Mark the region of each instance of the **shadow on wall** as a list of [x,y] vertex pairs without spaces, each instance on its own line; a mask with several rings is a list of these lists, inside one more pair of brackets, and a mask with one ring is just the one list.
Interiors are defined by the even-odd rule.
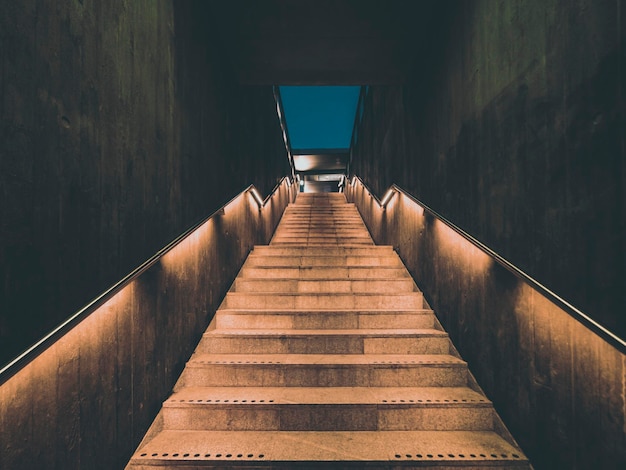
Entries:
[[268,243],[288,203],[294,200],[297,188],[285,177],[262,207],[247,189],[156,260],[149,268],[122,287],[103,304],[85,315],[80,322],[11,376],[12,370],[0,370],[0,469],[79,468],[123,468],[158,412],[248,254],[254,245]]
[[384,209],[364,185],[356,178],[345,188],[348,200],[355,203],[376,243],[391,245],[396,249],[480,385],[494,404],[504,422],[537,469],[606,468],[626,468],[626,437],[624,379],[626,375],[626,357],[618,348],[593,332],[441,221],[433,216],[406,194],[397,191],[388,201]]

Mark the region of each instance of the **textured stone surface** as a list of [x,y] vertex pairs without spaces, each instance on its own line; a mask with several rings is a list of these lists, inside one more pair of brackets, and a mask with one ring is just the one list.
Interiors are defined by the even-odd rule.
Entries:
[[624,388],[626,360],[624,354],[559,308],[440,221],[428,216],[409,197],[397,194],[384,212],[359,184],[350,190],[350,199],[357,203],[375,239],[379,242],[395,246],[460,353],[495,406],[499,414],[538,468],[592,468],[597,463],[600,467],[619,468],[626,463],[626,406]]
[[105,469],[122,468],[145,433],[171,389],[218,306],[253,244],[268,241],[290,197],[287,185],[283,183],[261,212],[249,193],[243,194],[164,256],[158,262],[0,386],[0,469]]
[[[386,279],[384,269],[378,269],[380,275],[360,282],[336,276],[341,268],[346,278],[350,270],[328,264],[332,257],[319,257],[327,262],[314,267],[303,265],[310,257],[327,252],[362,259],[362,269],[371,269],[370,256],[398,260],[398,255],[387,247],[362,247],[327,241],[324,248],[309,244],[286,248],[274,236],[269,247],[256,247],[217,312],[150,431],[129,463],[128,470],[146,469],[152,465],[173,468],[189,466],[257,466],[262,459],[272,468],[309,466],[319,468],[358,466],[358,462],[386,469],[395,468],[394,459],[409,459],[401,464],[418,467],[434,462],[446,468],[464,466],[468,458],[478,464],[528,468],[527,462],[493,410],[493,406],[478,387],[430,309],[424,307],[421,296],[419,305],[405,305],[396,290],[420,294],[411,279]],[[345,203],[343,194],[313,196],[299,193],[296,203],[288,208],[277,230],[288,233],[296,212],[320,206],[342,203],[354,214],[355,208]],[[274,271],[292,259],[300,260],[296,274],[302,269],[328,270],[335,277],[310,280],[250,277],[249,269]],[[426,439],[448,449],[446,453],[389,454],[391,450],[412,439],[421,446]],[[278,439],[261,453],[223,450],[256,448],[269,439]],[[429,322],[423,329],[409,328],[412,316]],[[339,212],[326,214],[326,223],[331,226],[344,217]],[[216,444],[214,431],[221,431],[219,452],[204,450]],[[315,295],[299,288],[301,284],[315,286]],[[377,431],[375,448],[370,447],[371,431]],[[367,317],[377,318],[378,328],[369,324]],[[250,258],[256,258],[255,268],[250,268]],[[366,306],[353,300],[367,298]],[[301,228],[308,228],[310,222],[303,221]],[[272,258],[278,264],[263,264]],[[401,285],[389,289],[388,282]]]
[[515,0],[500,2],[482,0],[457,3],[440,26],[440,34],[433,37],[432,57],[417,60],[415,73],[404,86],[371,86],[351,168],[381,197],[392,182],[398,184],[607,327],[626,338],[626,316],[622,314],[626,303],[626,196],[626,139],[625,126],[626,98],[625,9],[622,1]]
[[0,97],[0,365],[9,360],[109,286],[139,265],[181,232],[212,212],[252,182],[266,195],[280,178],[289,172],[271,87],[241,87],[234,82],[226,59],[206,22],[216,20],[202,16],[202,2],[110,0],[105,1],[78,0],[58,3],[29,1],[3,2],[0,8]]

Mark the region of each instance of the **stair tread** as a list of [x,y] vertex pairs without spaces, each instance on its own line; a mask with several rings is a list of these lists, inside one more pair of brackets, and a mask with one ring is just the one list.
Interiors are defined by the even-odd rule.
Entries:
[[391,365],[423,365],[466,366],[466,362],[454,356],[447,354],[295,354],[291,353],[277,354],[242,354],[194,353],[187,364],[210,364],[257,365],[261,364],[286,365],[372,365],[380,366]]
[[422,295],[421,291],[415,291],[395,293],[350,292],[341,292],[337,293],[333,292],[259,292],[245,292],[231,291],[226,295],[231,296],[268,296],[272,297],[281,296],[299,296],[326,297],[333,296],[331,297],[344,296],[367,296],[371,297],[378,296],[390,297],[392,300],[394,297],[411,296],[420,296]]
[[269,245],[254,246],[171,394],[163,404],[159,423],[133,456],[126,470],[146,470],[150,468],[325,468],[411,468],[436,466],[445,468],[530,467],[527,459],[506,431],[502,431],[492,403],[474,383],[465,361],[457,354],[399,256],[390,245],[376,245],[354,204],[347,204],[344,194],[298,194],[296,202],[288,205]]
[[247,405],[294,404],[368,404],[414,406],[491,406],[491,402],[483,395],[467,387],[184,387],[170,396],[165,402],[163,406],[200,406],[210,404]]
[[374,309],[370,310],[362,309],[357,310],[351,309],[272,309],[234,308],[220,308],[216,313],[241,314],[253,314],[258,315],[262,314],[273,315],[286,315],[295,314],[299,315],[314,314],[320,314],[320,315],[332,313],[339,314],[348,314],[377,315],[394,315],[399,314],[422,315],[435,314],[432,309],[421,308],[409,309],[404,308],[396,309]]
[[414,282],[410,277],[396,278],[391,278],[382,276],[378,277],[353,277],[349,278],[335,276],[337,277],[327,277],[311,279],[304,279],[300,277],[273,277],[270,279],[259,277],[239,277],[237,281],[262,283],[263,282],[271,283],[272,282],[289,282],[294,281],[300,283],[311,283],[334,282],[348,283],[355,282],[369,282],[373,283],[378,282],[401,283]]
[[448,334],[444,331],[433,329],[311,329],[307,330],[295,329],[215,329],[203,333],[207,337],[238,337],[243,336],[266,337],[283,337],[306,336],[347,336],[388,337],[448,337]]
[[520,451],[494,432],[488,431],[182,431],[164,430],[137,452],[133,458],[133,463],[148,463],[152,461],[183,462],[198,464],[201,460],[238,461],[313,462],[392,462],[397,463],[410,461],[479,462],[486,460],[490,463],[505,462],[515,462],[523,465],[527,459]]

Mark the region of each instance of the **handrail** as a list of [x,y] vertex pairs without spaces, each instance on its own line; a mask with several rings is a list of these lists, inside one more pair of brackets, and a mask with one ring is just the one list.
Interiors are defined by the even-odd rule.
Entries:
[[[403,189],[393,183],[389,189],[400,193],[411,200],[416,204],[423,208],[423,210],[442,222],[493,259],[500,265],[519,278],[528,284],[579,322],[593,331],[617,349],[622,353],[626,353],[626,341],[597,322],[567,301],[497,253],[434,210]],[[377,197],[366,183],[358,176],[354,175],[353,182],[357,179],[370,195],[381,205],[381,200]]]
[[[120,280],[93,299],[38,341],[16,357],[0,369],[0,386],[42,353],[50,346],[60,338],[81,322],[125,287],[158,262],[161,258],[204,224],[217,215],[222,214],[225,208],[237,198],[251,190],[255,190],[255,185],[251,184],[207,217],[194,224]],[[264,206],[266,201],[274,195],[286,179],[291,187],[291,182],[288,177],[283,177],[264,200]]]
[[291,149],[291,145],[288,132],[286,120],[284,114],[284,110],[280,93],[280,90],[278,86],[273,86],[273,93],[276,104],[276,107],[283,138],[291,171],[291,176],[295,181],[295,164],[293,155]]
[[353,158],[353,154],[355,150],[358,139],[359,130],[363,114],[363,110],[365,98],[367,93],[367,86],[361,86],[359,93],[359,97],[357,103],[354,120],[350,143],[349,159],[346,170],[346,175],[350,175],[352,163]]

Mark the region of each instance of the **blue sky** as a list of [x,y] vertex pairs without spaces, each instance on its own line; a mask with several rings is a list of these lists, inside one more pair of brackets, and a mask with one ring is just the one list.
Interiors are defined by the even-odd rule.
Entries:
[[292,149],[326,149],[349,148],[355,114],[360,88],[359,86],[281,86],[280,91],[284,113]]

